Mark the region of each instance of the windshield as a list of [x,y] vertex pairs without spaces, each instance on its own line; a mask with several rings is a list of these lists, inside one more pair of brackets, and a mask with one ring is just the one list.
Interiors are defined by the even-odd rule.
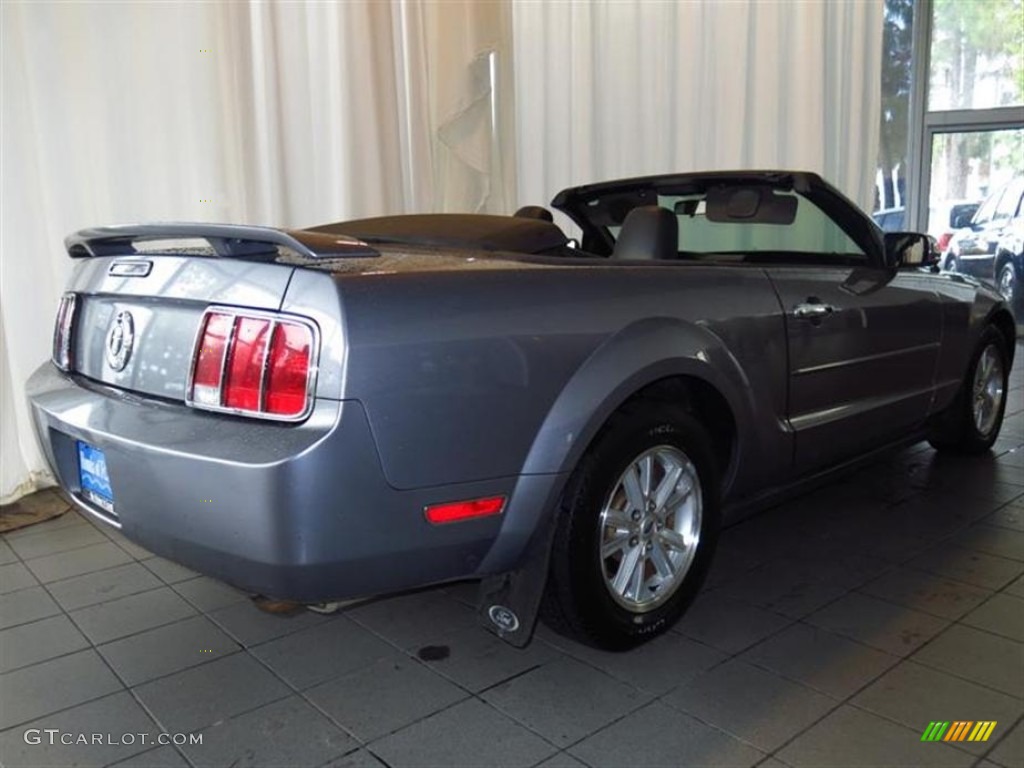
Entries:
[[[720,217],[708,217],[707,194],[675,195],[657,195],[657,205],[675,212],[678,222],[678,249],[681,253],[716,254],[749,253],[755,252],[826,253],[857,257],[864,256],[864,250],[834,221],[809,199],[795,192],[775,191],[774,196],[778,199],[793,198],[787,201],[795,212],[790,221],[780,223],[763,221],[755,215],[723,221]],[[614,239],[618,238],[622,225],[610,225],[608,231]]]

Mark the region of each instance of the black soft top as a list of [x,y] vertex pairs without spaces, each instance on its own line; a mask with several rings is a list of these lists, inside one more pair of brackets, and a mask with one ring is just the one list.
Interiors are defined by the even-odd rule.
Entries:
[[367,243],[389,243],[471,249],[489,251],[504,251],[535,254],[565,246],[569,240],[557,225],[538,219],[482,214],[415,214],[380,217],[334,223],[312,227],[307,231],[352,237]]

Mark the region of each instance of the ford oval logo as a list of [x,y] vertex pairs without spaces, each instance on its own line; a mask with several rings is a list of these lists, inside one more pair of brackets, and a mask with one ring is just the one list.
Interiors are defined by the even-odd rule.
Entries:
[[510,633],[516,631],[520,625],[519,619],[513,611],[505,606],[497,605],[492,605],[489,609],[488,613],[491,620],[500,630]]
[[106,360],[109,367],[115,371],[121,371],[126,367],[132,351],[134,340],[134,323],[131,313],[127,311],[121,311],[116,316],[107,334],[106,341]]

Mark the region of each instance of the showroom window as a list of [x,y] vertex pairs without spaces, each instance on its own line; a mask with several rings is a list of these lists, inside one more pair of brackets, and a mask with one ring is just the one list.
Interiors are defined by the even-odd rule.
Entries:
[[909,139],[911,99],[914,0],[886,0],[883,35],[883,56],[881,74],[881,113],[879,150],[876,183],[875,219],[885,230],[896,231],[903,228],[906,187],[909,165]]
[[887,229],[925,229],[942,242],[956,226],[966,223],[988,195],[1024,174],[1024,7],[1021,0],[988,0],[972,2],[957,0],[886,0],[882,77],[882,111],[876,197],[876,220]]

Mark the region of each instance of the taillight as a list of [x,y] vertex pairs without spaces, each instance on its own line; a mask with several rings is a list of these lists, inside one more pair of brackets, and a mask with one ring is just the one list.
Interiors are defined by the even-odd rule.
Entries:
[[269,320],[239,316],[235,321],[233,338],[229,349],[226,370],[226,379],[223,387],[224,405],[233,409],[258,412],[262,410],[261,404],[265,373],[264,363],[267,351],[268,333],[271,324]]
[[233,328],[234,316],[216,313],[208,313],[204,319],[194,360],[192,383],[190,389],[190,396],[197,405],[217,407],[221,405],[221,382],[228,339]]
[[212,309],[204,315],[197,340],[187,401],[192,406],[204,409],[283,420],[299,420],[307,415],[312,406],[316,336],[314,326],[306,321],[290,317]]
[[57,367],[64,371],[69,371],[72,367],[72,335],[75,311],[77,302],[76,294],[68,292],[62,295],[56,318],[53,339],[52,360]]
[[947,249],[953,233],[951,232],[944,232],[938,239],[937,243],[937,247],[940,252],[945,252]]
[[265,406],[268,413],[284,415],[300,412],[304,409],[311,352],[311,342],[304,327],[280,322],[274,329],[269,351],[267,377],[268,382]]

